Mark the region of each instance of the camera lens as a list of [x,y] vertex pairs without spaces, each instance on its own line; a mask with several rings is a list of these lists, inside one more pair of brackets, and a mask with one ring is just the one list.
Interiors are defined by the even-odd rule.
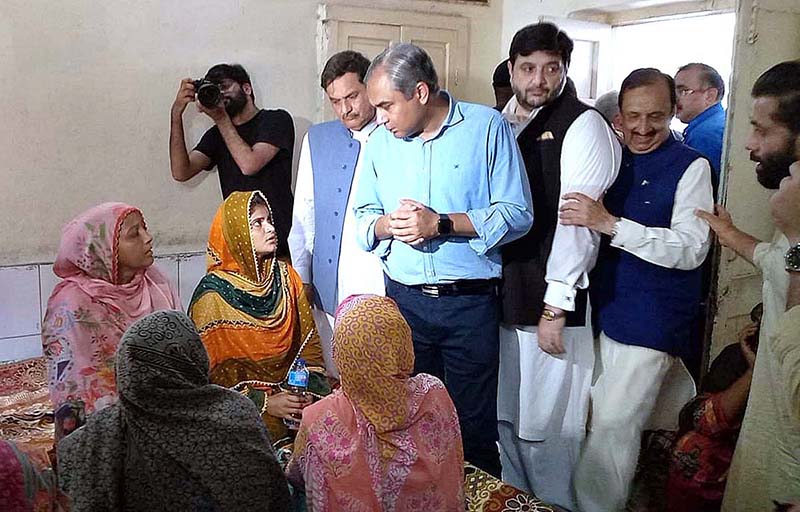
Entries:
[[204,80],[197,90],[197,96],[198,100],[204,107],[209,108],[215,107],[220,103],[221,95],[221,91],[216,84]]

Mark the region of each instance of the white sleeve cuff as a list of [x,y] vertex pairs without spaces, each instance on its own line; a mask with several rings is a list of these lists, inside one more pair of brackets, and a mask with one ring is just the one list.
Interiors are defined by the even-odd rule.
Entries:
[[620,218],[620,219],[616,226],[617,230],[616,235],[611,240],[611,245],[614,247],[624,247],[632,241],[641,240],[644,236],[645,227],[640,224],[628,219]]
[[568,311],[575,311],[575,302],[576,292],[574,288],[560,282],[548,282],[546,292],[544,298],[544,302],[549,305],[555,307]]

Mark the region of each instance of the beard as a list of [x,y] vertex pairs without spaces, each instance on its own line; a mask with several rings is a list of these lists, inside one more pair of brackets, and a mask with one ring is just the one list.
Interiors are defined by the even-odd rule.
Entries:
[[233,96],[229,97],[225,103],[225,109],[229,116],[233,117],[237,115],[243,111],[247,104],[247,96],[241,90]]
[[[760,160],[756,167],[757,181],[764,187],[768,189],[777,190],[782,180],[789,175],[789,166],[796,160],[789,147],[786,150],[777,154],[768,155]],[[751,160],[757,161],[751,153]]]

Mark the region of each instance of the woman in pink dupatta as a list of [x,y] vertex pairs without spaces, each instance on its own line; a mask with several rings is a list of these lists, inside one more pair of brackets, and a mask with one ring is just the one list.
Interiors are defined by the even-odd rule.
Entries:
[[56,411],[67,402],[82,401],[87,415],[117,401],[114,366],[116,349],[125,330],[138,319],[159,310],[181,308],[177,294],[167,278],[153,266],[152,238],[147,231],[140,209],[121,203],[105,203],[94,207],[76,217],[64,227],[54,272],[63,279],[55,288],[48,301],[42,329],[43,350],[48,363],[48,383],[51,400]]
[[333,356],[341,375],[341,388],[322,400],[304,409],[292,459],[286,470],[291,484],[305,489],[308,509],[316,512],[339,511],[463,511],[465,507],[462,440],[455,408],[441,381],[427,373],[411,377],[414,359],[410,328],[391,299],[377,296],[364,295],[348,298],[339,308],[336,315],[333,344]]

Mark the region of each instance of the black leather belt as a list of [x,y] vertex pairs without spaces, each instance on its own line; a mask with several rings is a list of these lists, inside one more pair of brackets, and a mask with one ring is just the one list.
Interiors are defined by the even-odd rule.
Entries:
[[499,289],[499,280],[495,279],[476,280],[461,280],[450,283],[411,285],[407,287],[422,291],[423,295],[431,297],[467,295],[485,295],[498,293]]

